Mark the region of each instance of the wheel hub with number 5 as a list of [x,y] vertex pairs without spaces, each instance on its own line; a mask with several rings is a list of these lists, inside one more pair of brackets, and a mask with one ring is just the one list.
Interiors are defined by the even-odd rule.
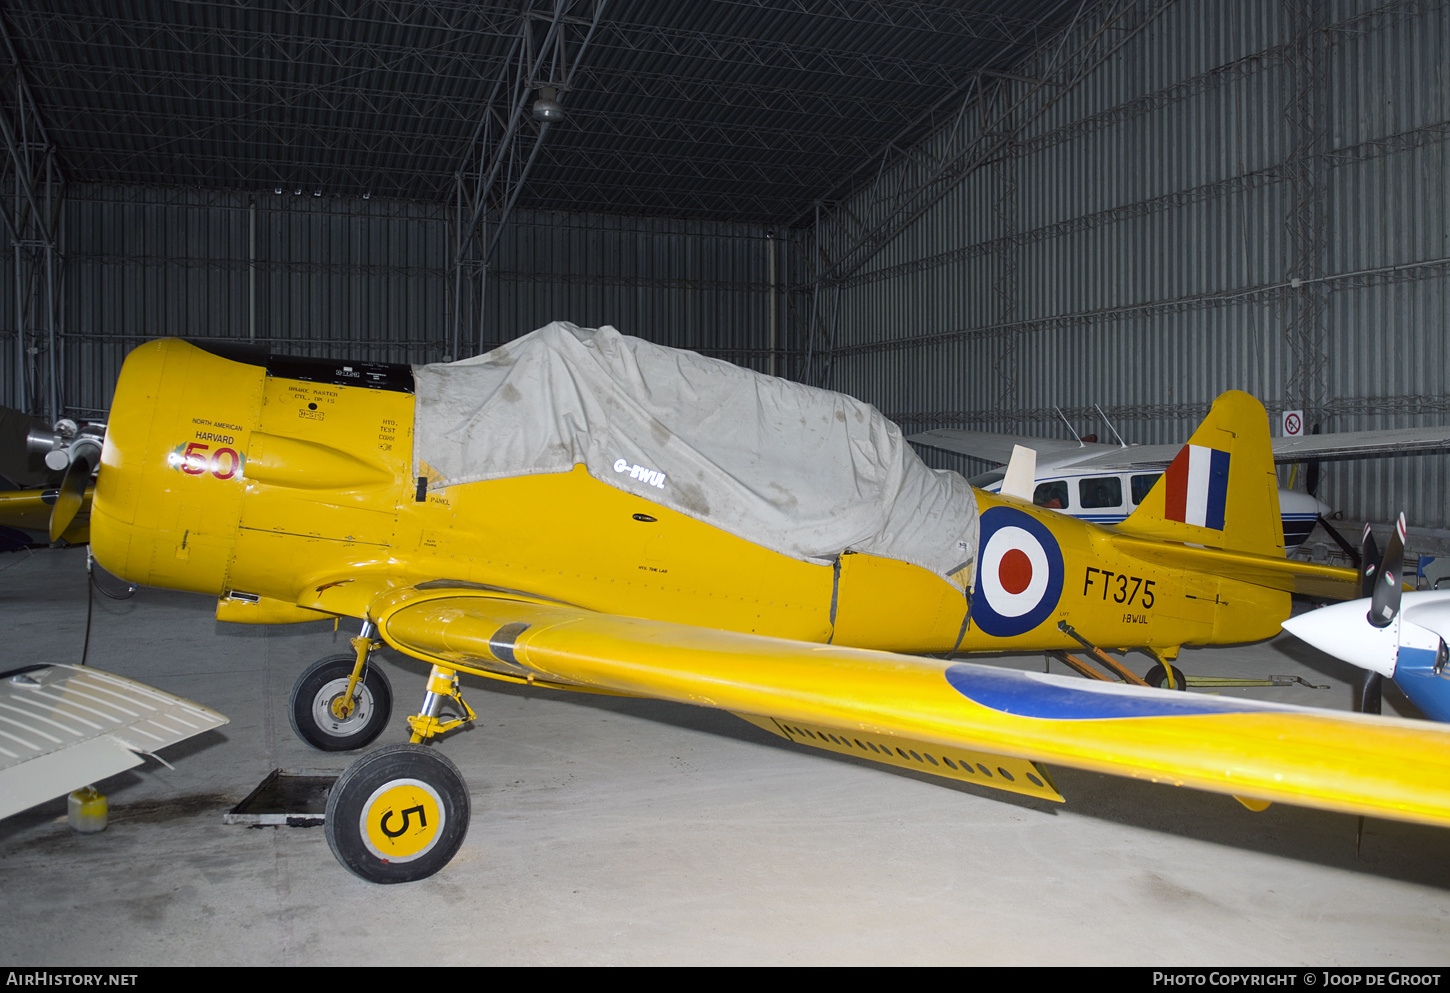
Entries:
[[406,863],[426,855],[446,832],[446,814],[444,804],[436,789],[417,779],[401,779],[386,783],[378,788],[364,804],[359,824],[360,835],[367,849],[378,858],[388,863]]

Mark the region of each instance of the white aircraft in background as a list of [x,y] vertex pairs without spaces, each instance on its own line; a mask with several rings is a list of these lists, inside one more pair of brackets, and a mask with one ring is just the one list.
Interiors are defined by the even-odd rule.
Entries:
[[[1183,446],[1175,445],[1099,444],[1092,435],[1082,440],[1031,438],[999,433],[954,429],[937,429],[907,436],[912,443],[1005,465],[1012,461],[1014,448],[1027,444],[1037,453],[1034,474],[1029,495],[1034,503],[1098,524],[1116,525],[1130,515]],[[1291,552],[1306,540],[1321,517],[1333,510],[1312,495],[1317,486],[1318,461],[1337,460],[1450,450],[1450,427],[1423,428],[1322,434],[1272,439],[1274,464],[1309,462],[1307,493],[1289,489],[1279,489],[1286,552]],[[1000,492],[1007,469],[997,469],[971,478],[972,485],[990,492]]]

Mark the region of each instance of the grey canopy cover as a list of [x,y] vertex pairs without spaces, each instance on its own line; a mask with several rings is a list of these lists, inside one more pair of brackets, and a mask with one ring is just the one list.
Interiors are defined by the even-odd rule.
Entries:
[[847,550],[889,557],[922,566],[962,586],[958,573],[975,559],[978,531],[976,502],[968,483],[957,473],[928,469],[905,442],[899,428],[869,405],[847,396],[756,373],[730,363],[624,336],[610,326],[590,330],[558,321],[480,356],[453,363],[416,366],[415,469],[429,480],[429,489],[530,474],[567,472],[580,463],[599,480],[796,559],[828,563]]

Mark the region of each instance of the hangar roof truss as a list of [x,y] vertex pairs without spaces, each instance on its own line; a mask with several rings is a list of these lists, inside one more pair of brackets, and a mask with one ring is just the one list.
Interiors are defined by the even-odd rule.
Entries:
[[869,177],[868,168],[920,141],[954,111],[951,100],[983,77],[1011,76],[1038,47],[1094,0],[543,0],[87,0],[61,6],[37,0],[7,0],[2,13],[37,104],[72,181],[359,195],[446,201],[524,19],[546,23],[558,2],[577,7],[581,22],[606,7],[562,102],[569,116],[544,142],[518,206],[777,223],[799,217],[813,202],[838,198]]

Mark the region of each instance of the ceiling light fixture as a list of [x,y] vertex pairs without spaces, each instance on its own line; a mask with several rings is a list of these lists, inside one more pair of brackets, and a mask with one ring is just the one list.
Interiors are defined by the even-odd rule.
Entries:
[[557,99],[558,95],[555,86],[544,86],[539,89],[539,97],[533,105],[532,110],[533,119],[541,123],[559,123],[566,117],[564,109]]

